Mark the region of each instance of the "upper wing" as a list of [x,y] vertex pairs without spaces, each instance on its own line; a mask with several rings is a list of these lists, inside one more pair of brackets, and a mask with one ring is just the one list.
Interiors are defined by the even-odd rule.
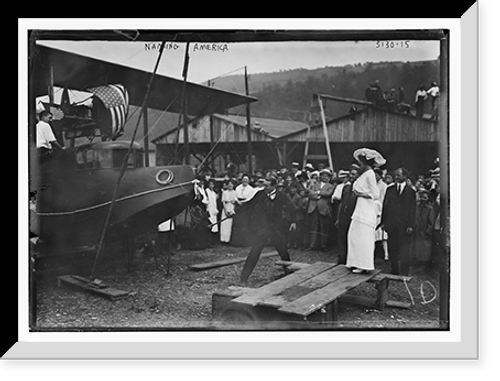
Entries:
[[[30,84],[32,93],[35,97],[47,94],[47,90],[50,83],[50,69],[52,64],[53,80],[53,85],[76,90],[81,90],[105,84],[122,84],[127,88],[130,98],[130,104],[141,106],[144,100],[152,73],[145,71],[52,48],[36,44],[30,58]],[[187,104],[187,114],[193,116],[208,115],[214,113],[221,113],[230,108],[244,104],[257,101],[254,97],[233,93],[189,82],[186,82],[185,97]],[[156,74],[148,96],[146,107],[177,113],[181,112],[181,96],[183,81],[165,76]]]

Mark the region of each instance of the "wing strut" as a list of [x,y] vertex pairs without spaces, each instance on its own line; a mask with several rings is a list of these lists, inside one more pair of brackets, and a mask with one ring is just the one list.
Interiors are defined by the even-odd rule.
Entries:
[[146,106],[149,93],[152,84],[164,49],[165,41],[163,41],[161,46],[156,64],[153,72],[149,81],[147,90],[141,109],[134,131],[130,144],[129,148],[126,154],[123,159],[120,171],[108,211],[105,222],[102,235],[96,251],[96,255],[94,261],[90,276],[90,280],[92,281],[98,259],[102,250],[104,240],[109,224],[110,217],[112,212],[115,201],[121,181],[127,167],[128,160],[132,149],[140,122],[141,118],[146,110]]

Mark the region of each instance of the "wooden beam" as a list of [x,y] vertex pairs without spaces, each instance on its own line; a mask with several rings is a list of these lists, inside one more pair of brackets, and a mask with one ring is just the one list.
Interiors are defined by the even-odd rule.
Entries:
[[316,94],[312,95],[315,97],[319,97],[322,99],[340,102],[347,103],[362,105],[369,106],[373,105],[373,103],[368,101],[355,99],[336,96],[325,94]]
[[102,285],[88,280],[80,276],[74,275],[67,275],[57,277],[59,286],[60,286],[61,281],[69,285],[83,290],[112,300],[116,300],[127,297],[130,293],[128,291],[124,291]]

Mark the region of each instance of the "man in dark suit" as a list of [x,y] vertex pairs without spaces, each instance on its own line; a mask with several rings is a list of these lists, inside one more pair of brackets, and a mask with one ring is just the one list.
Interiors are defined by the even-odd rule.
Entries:
[[244,205],[250,216],[252,237],[252,247],[246,259],[241,275],[241,282],[246,283],[257,263],[263,248],[267,245],[268,241],[275,247],[282,260],[290,261],[287,242],[287,234],[289,230],[293,231],[296,227],[295,220],[295,209],[289,197],[283,192],[276,189],[277,181],[274,177],[265,182],[265,188],[257,192],[251,200],[247,201]]
[[408,172],[405,168],[400,168],[395,171],[395,184],[388,187],[384,201],[380,226],[382,226],[388,234],[388,242],[390,257],[392,274],[409,275],[410,253],[415,227],[416,205],[416,193],[411,186],[407,184]]
[[331,200],[334,190],[334,186],[329,182],[333,173],[328,169],[323,169],[320,173],[320,181],[310,189],[309,198],[308,215],[311,238],[311,245],[310,249],[319,249],[326,250],[327,242],[332,219],[331,210]]
[[355,209],[357,197],[352,191],[352,186],[355,180],[359,177],[358,169],[352,168],[349,174],[349,181],[343,185],[339,207],[335,224],[338,229],[338,237],[339,259],[339,264],[346,264],[347,254],[347,238],[349,229],[351,222],[351,217]]

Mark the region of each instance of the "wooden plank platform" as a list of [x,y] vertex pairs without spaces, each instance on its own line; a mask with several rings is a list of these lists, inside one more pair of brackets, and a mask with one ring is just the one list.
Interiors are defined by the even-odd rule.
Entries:
[[324,307],[346,293],[346,292],[367,281],[381,271],[377,270],[368,273],[354,274],[342,265],[339,266],[347,271],[347,273],[344,272],[341,276],[333,280],[325,286],[317,289],[293,301],[287,303],[279,308],[278,311],[285,313],[303,316],[306,317],[316,311]]
[[[412,277],[400,275],[390,274],[380,272],[366,282],[371,283],[375,283],[377,288],[377,298],[370,298],[361,296],[347,295],[342,295],[337,299],[341,302],[356,304],[371,308],[375,308],[382,309],[386,307],[410,309],[412,305],[411,303],[392,300],[388,300],[388,289],[390,281],[405,282],[411,281]],[[311,264],[305,263],[279,260],[275,262],[275,264],[284,268],[286,275],[308,267]]]
[[[288,269],[293,268],[293,273],[256,289],[242,287],[220,291],[212,295],[212,314],[215,321],[222,321],[250,323],[255,330],[272,323],[272,328],[281,329],[288,327],[311,329],[307,324],[316,323],[324,327],[328,325],[335,326],[337,319],[338,301],[360,304],[370,308],[382,309],[386,307],[410,308],[411,304],[388,300],[388,287],[389,281],[408,281],[411,277],[402,277],[381,273],[380,269],[359,274],[354,273],[343,265],[334,263],[318,262],[311,264],[298,263],[287,261],[279,261],[275,263]],[[377,290],[377,298],[358,295],[348,295],[349,291],[366,282],[375,283]]]
[[298,299],[320,288],[324,287],[337,279],[351,272],[343,266],[335,266],[320,274],[303,282],[302,282],[274,295],[268,297],[260,301],[258,305],[266,306],[276,308],[278,309],[288,303]]
[[224,308],[233,311],[240,311],[251,317],[252,321],[267,321],[271,320],[287,322],[305,322],[309,321],[324,322],[335,322],[337,318],[337,300],[350,290],[378,275],[380,270],[359,274],[353,273],[343,265],[338,265],[334,263],[318,262],[303,266],[293,273],[257,289],[240,289],[235,296],[220,294],[215,298],[224,298],[229,301]]
[[233,300],[233,303],[237,303],[245,305],[254,306],[269,297],[277,294],[285,290],[322,273],[335,266],[335,264],[323,262],[316,262],[308,267],[266,285],[257,289],[254,289]]
[[87,279],[76,275],[67,275],[63,276],[58,276],[58,283],[63,282],[69,285],[100,296],[105,297],[113,301],[127,297],[130,293],[128,291],[124,291],[109,287],[104,285],[91,282]]

